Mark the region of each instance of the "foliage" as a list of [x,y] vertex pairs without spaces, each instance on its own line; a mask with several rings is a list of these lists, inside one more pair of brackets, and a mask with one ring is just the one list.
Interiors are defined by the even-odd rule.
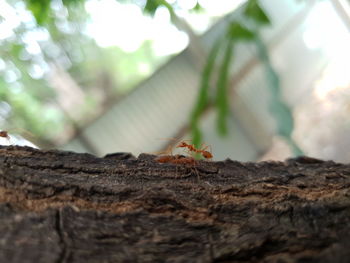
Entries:
[[[8,101],[12,107],[11,116],[4,116],[12,120],[12,125],[20,128],[30,126],[33,132],[45,140],[50,140],[52,135],[63,131],[64,114],[53,107],[56,95],[54,90],[50,88],[45,78],[37,78],[28,72],[39,63],[44,68],[63,60],[67,71],[84,87],[86,94],[86,104],[90,104],[95,95],[89,95],[90,86],[86,83],[97,83],[99,79],[90,79],[96,75],[90,73],[100,71],[102,75],[107,74],[114,86],[120,86],[118,82],[122,81],[124,86],[129,87],[141,78],[128,74],[136,71],[134,57],[143,57],[142,51],[127,55],[127,59],[118,48],[99,49],[96,44],[83,33],[84,24],[88,18],[83,6],[86,0],[64,0],[60,1],[48,0],[23,0],[35,19],[30,27],[24,23],[15,29],[15,37],[0,42],[1,47],[0,56],[12,75],[16,75],[16,81],[10,84],[5,82],[6,74],[0,74],[0,101]],[[213,105],[217,111],[217,130],[220,135],[228,135],[227,122],[230,111],[228,98],[231,66],[234,60],[235,47],[241,42],[250,42],[256,45],[258,55],[265,69],[272,97],[270,105],[270,110],[276,120],[278,134],[285,137],[297,154],[302,153],[290,137],[293,129],[293,120],[291,112],[287,105],[281,100],[280,87],[278,76],[271,65],[266,48],[260,39],[259,32],[261,28],[270,24],[268,16],[260,6],[258,0],[248,0],[242,10],[241,18],[230,22],[226,29],[226,34],[216,40],[208,56],[205,67],[203,69],[198,97],[192,112],[190,120],[193,142],[198,147],[202,140],[202,133],[199,127],[200,117],[209,106]],[[165,0],[145,0],[143,7],[143,12],[153,15],[159,7],[167,8],[173,21],[177,21],[175,12],[176,4],[170,4]],[[24,41],[27,33],[40,31],[47,35],[47,39],[38,41],[42,52],[33,55],[26,50],[28,44]],[[62,15],[53,7],[58,3],[62,3],[66,14]],[[15,91],[27,89],[26,96],[22,93],[14,95]],[[202,10],[198,2],[193,11]],[[22,1],[10,0],[11,5],[15,5]],[[115,0],[122,2],[137,2],[137,0]],[[121,71],[117,68],[122,68],[128,73],[115,73]],[[53,128],[51,133],[46,130],[48,126]],[[148,48],[148,43],[144,43],[144,47]],[[118,64],[112,63],[118,60]],[[39,114],[43,117],[38,119]],[[210,91],[215,88],[215,92]]]
[[[36,20],[39,25],[43,25],[47,24],[50,18],[50,4],[54,1],[50,0],[25,0],[28,8],[33,14]],[[176,17],[174,10],[174,7],[165,0],[146,0],[143,10],[146,14],[154,15],[156,11],[159,7],[163,7],[167,8],[172,18]],[[63,4],[67,7],[76,6],[80,4],[85,2],[87,0],[62,0]],[[193,9],[195,11],[202,10],[200,5],[197,1],[197,3]],[[122,2],[138,2],[137,0],[133,1],[129,0],[130,1],[124,0],[115,0]]]
[[[198,99],[191,116],[192,139],[194,144],[198,147],[201,143],[202,139],[202,135],[199,128],[200,115],[204,112],[205,108],[211,104],[211,103],[207,95],[205,98],[202,94],[208,94],[208,91],[212,85],[212,77],[215,72],[215,63],[219,56],[219,51],[224,46],[225,53],[222,58],[219,69],[219,75],[216,87],[216,96],[214,105],[216,108],[218,113],[217,120],[217,128],[220,135],[227,135],[227,117],[229,113],[228,90],[230,72],[230,68],[233,58],[233,52],[235,45],[241,41],[251,41],[255,38],[255,34],[246,27],[239,21],[231,21],[226,29],[226,33],[223,38],[216,42],[212,48],[206,65],[202,74],[199,95]],[[244,14],[249,17],[253,17],[255,13],[261,15],[262,8],[255,1],[249,1],[245,7]],[[261,11],[256,11],[255,9],[259,9]]]
[[[101,49],[91,38],[84,33],[84,29],[89,19],[84,7],[85,0],[64,1],[32,0],[19,1],[13,0],[8,0],[8,4],[26,16],[26,21],[21,21],[13,30],[13,34],[6,38],[0,40],[0,104],[10,106],[10,111],[0,112],[0,127],[15,132],[15,130],[30,130],[36,137],[38,146],[53,146],[66,135],[62,131],[73,129],[91,118],[95,117],[98,112],[91,105],[97,105],[105,102],[103,96],[106,100],[114,98],[134,85],[147,75],[141,73],[138,67],[140,59],[151,68],[162,62],[162,58],[157,58],[150,49],[150,43],[145,41],[139,50],[131,54],[127,54],[118,47],[113,47]],[[78,117],[73,119],[68,112],[63,110],[57,102],[58,93],[50,81],[53,65],[60,65],[81,90],[84,94],[82,109],[76,109]],[[38,36],[38,40],[28,42],[29,37]],[[106,88],[99,83],[107,83]],[[94,94],[105,94],[98,97]]]
[[294,128],[294,124],[293,117],[291,111],[287,105],[282,101],[281,97],[282,97],[281,93],[279,76],[272,67],[268,55],[268,53],[257,31],[255,42],[257,47],[259,57],[265,68],[266,74],[268,79],[271,97],[270,102],[270,112],[276,120],[277,128],[277,134],[285,138],[287,142],[290,146],[294,155],[298,156],[303,154],[302,150],[297,145],[292,138],[292,132]]
[[200,116],[211,103],[208,93],[212,85],[212,78],[215,73],[215,62],[220,58],[218,50],[225,50],[221,59],[219,69],[217,84],[215,85],[216,91],[215,103],[213,103],[217,111],[217,129],[219,134],[223,136],[228,134],[227,123],[227,118],[230,112],[229,105],[229,86],[230,66],[233,60],[233,54],[236,44],[242,41],[248,41],[254,43],[257,49],[259,58],[265,68],[271,96],[270,105],[270,111],[277,123],[277,134],[284,137],[291,147],[295,155],[300,155],[303,153],[290,136],[294,125],[292,113],[288,106],[282,101],[280,84],[278,75],[273,68],[269,59],[267,50],[260,38],[259,33],[261,28],[270,24],[270,21],[268,17],[260,6],[257,0],[248,0],[243,9],[243,15],[240,20],[231,21],[227,27],[225,36],[221,39],[215,42],[210,53],[202,75],[198,98],[190,119],[192,132],[192,139],[194,144],[198,147],[202,141],[202,134],[199,128],[199,124]]
[[221,46],[222,39],[218,38],[216,41],[207,59],[207,62],[202,73],[201,85],[199,90],[199,94],[197,98],[197,101],[192,112],[191,119],[191,127],[193,138],[193,143],[198,146],[202,140],[202,134],[199,128],[198,124],[201,116],[209,104],[209,92],[212,74],[214,69],[215,64],[215,60],[217,56],[219,51],[219,47]]
[[[38,1],[31,0],[27,2],[29,10],[36,16],[37,22],[33,19],[22,1],[8,1],[11,6],[15,7],[18,12],[22,12],[22,16],[26,20],[20,20],[16,26],[12,28],[13,33],[6,38],[0,39],[1,50],[0,51],[0,62],[4,63],[4,68],[0,72],[0,102],[8,104],[11,110],[6,114],[1,114],[3,127],[11,131],[26,130],[30,127],[31,133],[36,134],[37,138],[30,138],[43,146],[48,146],[52,145],[51,139],[64,130],[64,123],[68,122],[63,112],[57,107],[55,90],[50,88],[48,72],[51,66],[59,60],[63,60],[70,65],[74,65],[74,50],[73,45],[80,45],[82,41],[87,41],[78,30],[69,32],[63,32],[57,25],[62,22],[62,14],[57,15],[51,10],[50,1],[46,1],[42,0]],[[64,18],[64,22],[75,26],[79,29],[79,19],[81,22],[81,15],[67,12],[68,19]],[[41,24],[46,23],[47,27],[40,27],[36,22]],[[11,18],[14,20],[20,19],[20,16]]]

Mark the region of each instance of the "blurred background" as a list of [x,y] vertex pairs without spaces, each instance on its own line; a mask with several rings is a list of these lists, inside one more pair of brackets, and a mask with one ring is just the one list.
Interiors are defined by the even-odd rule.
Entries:
[[9,131],[11,139],[1,138],[0,144],[31,144],[43,149],[56,148],[73,151],[90,153],[100,156],[114,152],[153,153],[167,149],[176,140],[192,139],[197,146],[203,143],[210,146],[216,161],[228,158],[242,161],[279,160],[303,154],[318,158],[350,162],[350,5],[348,0],[89,0],[0,0],[0,129]]

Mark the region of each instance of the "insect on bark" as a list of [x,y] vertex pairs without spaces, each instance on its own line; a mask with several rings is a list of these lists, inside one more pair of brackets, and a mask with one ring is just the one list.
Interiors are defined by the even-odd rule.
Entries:
[[7,139],[7,140],[10,144],[10,139],[11,139],[7,131],[1,130],[0,133],[0,137]]
[[[198,179],[199,179],[199,173],[196,167],[198,165],[198,161],[192,156],[186,156],[180,155],[176,154],[178,155],[161,155],[155,158],[155,161],[161,163],[168,163],[178,165],[182,165],[189,166],[194,169],[194,170],[197,175]],[[206,149],[210,146],[207,146],[199,149],[194,146],[193,144],[189,144],[184,141],[182,141],[175,147],[178,148],[187,148],[189,154],[201,154],[202,157],[206,160],[211,160],[213,156],[211,152]]]
[[190,152],[197,153],[201,154],[205,159],[212,159],[213,157],[213,156],[211,152],[206,150],[210,147],[208,146],[207,146],[203,148],[202,147],[200,148],[199,149],[194,146],[194,144],[189,144],[184,141],[183,141],[175,147],[180,148],[187,148]]

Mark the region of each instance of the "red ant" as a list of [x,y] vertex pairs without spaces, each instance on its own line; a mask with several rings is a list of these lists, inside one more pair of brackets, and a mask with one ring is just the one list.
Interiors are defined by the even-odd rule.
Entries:
[[0,137],[7,138],[5,139],[10,140],[10,136],[9,136],[7,131],[0,131]]
[[157,156],[159,157],[155,158],[155,162],[156,161],[160,163],[171,163],[176,157],[172,155],[160,155],[162,156]]
[[[29,141],[25,140],[23,137],[19,136],[20,139],[17,139],[15,134],[10,136],[9,132],[4,130],[0,130],[0,139],[1,137],[5,139],[6,139],[9,145],[17,144],[18,143],[20,145],[27,145],[32,147],[36,147],[37,149],[37,146],[36,146]],[[34,137],[31,133],[24,130],[22,130],[22,133],[25,133],[30,136],[34,138]],[[2,142],[0,142],[0,145],[4,143]],[[17,128],[16,130],[18,130]]]
[[11,139],[7,131],[2,130],[1,132],[0,130],[0,137],[7,139],[8,143],[10,143],[10,139]]
[[155,160],[160,163],[164,163],[181,164],[189,164],[194,165],[197,163],[195,159],[192,157],[187,157],[179,155],[164,155],[157,157]]
[[[178,148],[187,148],[189,152],[198,153],[196,154],[201,154],[203,158],[207,159],[211,159],[213,158],[213,154],[210,151],[205,150],[207,149],[211,146],[205,146],[203,149],[203,143],[200,149],[196,148],[194,144],[189,144],[185,142],[187,141],[182,141],[175,147]],[[165,152],[171,152],[171,148],[172,146],[171,144]],[[171,140],[175,141],[176,139],[171,138],[169,139],[165,139],[167,140]]]
[[212,159],[213,157],[212,153],[210,151],[206,151],[206,149],[210,146],[207,146],[202,149],[198,149],[193,145],[195,144],[188,144],[184,141],[183,141],[178,145],[175,147],[180,148],[186,148],[190,151],[195,153],[199,153],[206,159]]
[[[165,163],[189,165],[193,166],[194,169],[199,179],[199,175],[197,169],[194,167],[196,166],[198,162],[197,161],[194,157],[190,156],[184,156],[180,155],[176,154],[178,155],[163,155],[159,156],[154,160],[160,163]],[[206,159],[210,159],[214,157],[213,156],[212,153],[206,150],[209,146],[203,147],[205,148],[197,149],[193,144],[189,144],[184,141],[183,141],[175,147],[180,148],[187,148],[190,152],[199,153]]]

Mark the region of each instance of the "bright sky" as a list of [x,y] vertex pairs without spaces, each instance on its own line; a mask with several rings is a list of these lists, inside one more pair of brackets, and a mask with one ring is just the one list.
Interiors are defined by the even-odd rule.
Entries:
[[94,38],[99,46],[103,47],[114,46],[118,46],[126,52],[133,52],[137,50],[145,40],[153,40],[155,53],[160,56],[167,55],[178,52],[185,48],[188,43],[188,38],[186,34],[178,30],[171,24],[168,10],[164,8],[158,9],[154,18],[143,15],[140,7],[134,4],[121,4],[114,0],[91,0],[85,3],[86,11],[90,14],[92,19],[87,28],[87,34]]
[[[88,0],[85,4],[85,9],[91,16],[90,20],[87,24],[85,33],[96,41],[99,46],[104,47],[117,46],[126,52],[134,52],[141,46],[144,41],[148,40],[152,41],[152,46],[154,54],[160,57],[166,56],[180,52],[185,49],[188,44],[189,39],[186,33],[179,30],[171,23],[169,11],[164,7],[158,8],[154,16],[155,17],[145,16],[139,6],[135,4],[122,4],[115,0]],[[22,58],[29,55],[35,55],[36,61],[30,69],[28,73],[36,79],[42,78],[49,68],[42,56],[42,52],[39,42],[49,40],[50,36],[46,29],[37,27],[34,17],[27,9],[23,1],[18,1],[12,6],[5,0],[0,0],[0,40],[9,39],[15,36],[15,29],[23,23],[29,30],[21,37],[24,43],[26,52],[24,52]],[[197,0],[166,0],[170,3],[176,3],[176,14],[181,17],[191,24],[195,32],[202,33],[209,28],[211,17],[220,16],[237,7],[243,0],[220,0],[216,1],[208,0],[199,0],[199,3],[207,10],[200,14],[188,11],[195,6]],[[20,72],[13,67],[7,62],[5,75],[4,76],[7,82],[14,83],[20,78]],[[64,22],[67,15],[67,11],[60,1],[52,2],[52,7],[55,11],[57,16]],[[65,30],[65,25],[61,23],[56,24],[60,30]],[[0,70],[5,67],[4,61],[0,59]],[[150,71],[141,65],[140,71]],[[54,43],[52,43],[52,51],[54,52]]]
[[21,20],[20,19],[17,15],[15,10],[8,4],[7,4],[5,0],[0,0],[0,15],[3,19],[0,24],[0,40],[3,39],[7,38],[13,35],[14,34],[13,29],[20,25]]
[[336,89],[348,88],[350,85],[350,77],[349,73],[350,63],[350,35],[348,30],[334,10],[332,5],[328,0],[317,4],[308,17],[305,26],[305,30],[303,35],[303,39],[306,45],[309,49],[322,51],[330,60],[328,69],[322,79],[317,84],[314,91],[317,97],[321,99],[325,99],[328,93]]
[[[187,46],[188,42],[188,36],[171,24],[169,12],[166,8],[159,8],[156,12],[154,17],[144,16],[140,7],[135,4],[122,4],[115,0],[89,0],[85,4],[86,11],[91,15],[91,21],[88,23],[86,32],[90,37],[94,38],[100,47],[118,46],[126,52],[133,52],[137,50],[145,40],[152,40],[155,54],[159,56],[164,56],[179,52]],[[206,14],[196,14],[187,10],[194,8],[197,0],[177,0],[178,9],[176,14],[187,20],[194,28],[194,30],[201,33],[208,29],[210,23],[209,21],[211,16],[219,16],[226,13],[234,8],[245,0],[221,0],[217,1],[207,0],[199,0],[199,2],[206,10]],[[8,38],[14,35],[14,30],[22,22],[35,28],[35,21],[31,13],[27,11],[23,2],[18,0],[14,8],[7,3],[6,0],[0,0],[0,15],[3,19],[0,23],[0,40]],[[49,34],[43,30],[32,30],[24,39],[27,45],[27,51],[31,54],[39,54],[41,51],[37,41],[49,39]],[[176,0],[166,0],[170,3],[174,3]],[[60,3],[59,8],[63,8]]]
[[[163,56],[179,52],[187,46],[188,42],[188,36],[171,24],[169,11],[164,7],[158,8],[154,17],[144,16],[140,7],[134,4],[122,4],[114,0],[91,0],[86,2],[85,6],[86,10],[91,16],[91,22],[88,24],[86,33],[95,39],[98,45],[103,47],[114,46],[118,46],[126,52],[134,52],[140,47],[144,40],[152,40],[154,44],[153,46],[155,54],[159,56]],[[178,0],[177,3],[179,7],[177,14],[185,19],[195,27],[196,31],[203,32],[208,29],[210,16],[219,16],[234,8],[245,0],[221,0],[217,1],[207,0],[202,0],[198,2],[208,11],[206,15],[201,15],[188,12],[188,10],[193,8],[196,4],[197,0]],[[175,2],[174,0],[168,0],[169,4]]]
[[[126,52],[135,52],[145,40],[152,40],[154,53],[159,56],[164,56],[176,53],[186,48],[189,40],[187,35],[171,24],[169,12],[166,8],[159,8],[153,17],[143,15],[141,8],[134,4],[122,4],[115,0],[88,0],[85,4],[86,11],[91,15],[91,19],[86,28],[86,33],[94,39],[100,47],[118,46]],[[307,19],[303,36],[305,44],[311,49],[323,51],[331,58],[347,69],[350,58],[350,35],[333,9],[330,1],[322,1],[317,4]],[[22,1],[17,1],[14,8],[4,0],[0,0],[0,17],[4,18],[0,22],[0,41],[14,36],[14,31],[21,23],[25,23],[28,28],[34,28],[26,33],[22,39],[26,46],[26,51],[30,54],[38,55],[42,52],[39,45],[40,41],[49,39],[49,33],[44,29],[35,28],[35,21],[31,13],[27,11]],[[219,16],[226,13],[241,4],[245,0],[220,0],[216,1],[210,0],[198,0],[205,9],[205,14],[198,14],[187,11],[196,5],[196,0],[177,0],[176,4],[181,8],[176,9],[177,15],[185,19],[192,25],[197,32],[203,32],[208,29],[210,22],[210,17]],[[37,61],[37,65],[34,65],[30,73],[35,78],[40,78],[48,69],[43,61]],[[7,65],[9,82],[16,81],[18,73],[11,71],[11,65]],[[4,61],[0,60],[0,71],[4,66]],[[62,4],[56,8],[64,10]],[[176,0],[166,0],[173,4]],[[321,93],[325,88],[318,88]],[[344,78],[337,75],[336,79]]]

